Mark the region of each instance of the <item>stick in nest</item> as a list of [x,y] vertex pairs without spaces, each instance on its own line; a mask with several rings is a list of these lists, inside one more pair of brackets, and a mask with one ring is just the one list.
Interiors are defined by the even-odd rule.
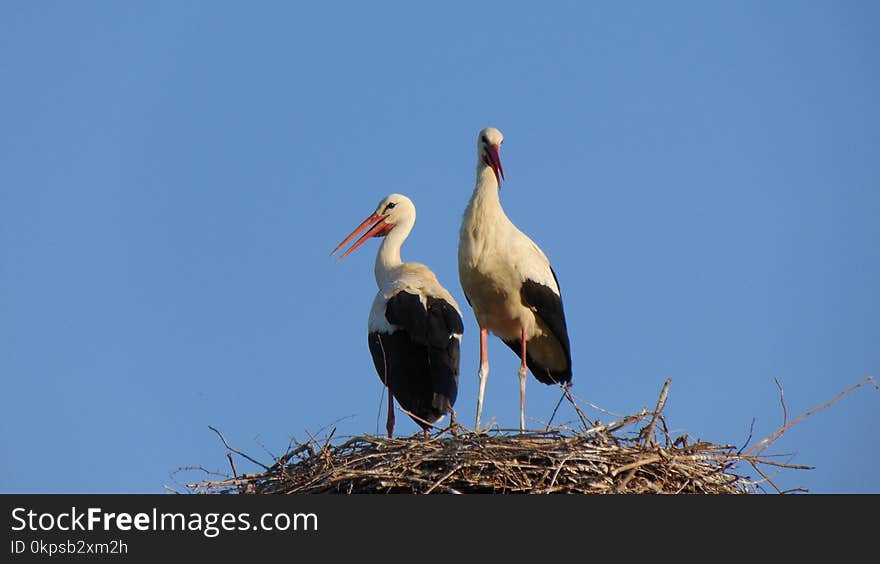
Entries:
[[841,392],[831,400],[806,412],[790,422],[786,423],[767,437],[759,442],[746,452],[743,456],[747,458],[756,454],[760,455],[770,446],[780,439],[787,430],[799,422],[832,405],[854,390],[861,387],[866,384],[871,383],[878,390],[878,385],[872,376],[869,376],[860,381]]
[[671,378],[666,378],[663,386],[656,406],[653,412],[652,418],[648,426],[644,431],[642,436],[644,444],[651,445],[655,444],[654,431],[656,422],[667,401],[668,393],[671,382]]
[[215,428],[211,426],[208,426],[209,429],[216,433],[223,443],[226,448],[230,451],[239,455],[257,465],[260,466],[266,470],[269,470],[269,467],[258,461],[246,454],[234,448],[230,445],[222,434]]

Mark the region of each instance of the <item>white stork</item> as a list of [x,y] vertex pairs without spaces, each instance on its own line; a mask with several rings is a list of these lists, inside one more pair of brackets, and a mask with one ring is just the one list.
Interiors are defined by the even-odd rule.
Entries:
[[415,224],[416,212],[413,202],[404,195],[391,194],[381,201],[375,211],[334,249],[333,254],[364,230],[364,234],[340,256],[340,261],[371,237],[385,237],[377,252],[374,271],[378,292],[373,302],[368,321],[368,345],[379,377],[389,390],[387,430],[390,439],[394,426],[393,397],[422,428],[427,438],[430,427],[448,413],[454,414],[453,406],[456,399],[459,368],[459,352],[463,325],[458,305],[446,289],[442,287],[433,272],[423,264],[412,262],[402,263],[400,249]]
[[572,378],[570,345],[558,281],[548,259],[538,246],[509,220],[502,208],[499,197],[500,182],[505,177],[498,152],[504,138],[498,129],[487,128],[478,133],[476,185],[463,217],[458,250],[459,276],[466,297],[473,310],[480,328],[480,360],[476,428],[479,429],[486,382],[489,371],[487,345],[487,332],[492,331],[522,359],[519,371],[520,387],[520,430],[525,429],[525,391],[527,366],[538,381],[547,384],[569,385]]

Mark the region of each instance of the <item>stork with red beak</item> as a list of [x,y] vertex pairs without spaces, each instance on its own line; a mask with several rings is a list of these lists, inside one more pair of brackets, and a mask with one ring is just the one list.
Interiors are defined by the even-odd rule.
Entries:
[[460,343],[463,327],[460,311],[454,299],[425,265],[413,262],[402,263],[400,250],[415,223],[416,211],[413,202],[404,195],[391,194],[381,201],[374,212],[368,217],[334,249],[333,254],[363,232],[362,236],[340,256],[340,261],[371,237],[385,237],[376,254],[374,273],[378,289],[368,320],[368,342],[374,365],[380,379],[388,387],[388,412],[386,428],[388,436],[392,436],[394,425],[394,399],[423,430],[426,438],[432,425],[438,422],[448,413],[454,414],[453,406],[457,396]]
[[480,329],[480,360],[476,428],[480,426],[485,388],[489,370],[487,344],[487,332],[493,332],[522,359],[519,371],[520,389],[520,429],[525,430],[525,394],[527,367],[537,380],[545,384],[569,385],[572,379],[570,344],[558,281],[548,259],[538,246],[509,220],[501,206],[499,193],[504,174],[499,153],[504,138],[499,130],[491,127],[480,131],[477,142],[477,167],[475,188],[463,216],[458,251],[459,275],[466,298],[473,309]]

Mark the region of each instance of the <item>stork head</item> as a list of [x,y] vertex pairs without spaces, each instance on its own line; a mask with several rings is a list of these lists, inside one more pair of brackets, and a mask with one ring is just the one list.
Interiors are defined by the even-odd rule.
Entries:
[[492,168],[500,188],[501,181],[504,177],[504,173],[499,154],[500,147],[503,142],[503,135],[497,128],[489,127],[480,131],[477,142],[478,161]]
[[342,241],[330,254],[335,253],[362,232],[367,231],[339,257],[339,261],[351,253],[371,237],[383,237],[387,235],[398,225],[402,223],[414,223],[416,210],[412,201],[406,196],[399,194],[391,194],[382,199],[373,213],[369,216]]

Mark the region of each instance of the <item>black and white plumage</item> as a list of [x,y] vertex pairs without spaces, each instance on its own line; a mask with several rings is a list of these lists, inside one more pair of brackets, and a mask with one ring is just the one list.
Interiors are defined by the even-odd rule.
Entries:
[[367,231],[339,257],[343,258],[371,237],[385,237],[377,253],[374,271],[379,290],[373,302],[368,321],[368,342],[374,365],[381,381],[390,389],[386,430],[391,437],[394,425],[393,398],[422,427],[426,436],[432,424],[437,423],[448,413],[454,414],[453,406],[457,396],[460,343],[463,327],[460,311],[454,299],[440,284],[433,272],[423,264],[401,261],[400,248],[414,226],[416,215],[415,207],[407,196],[392,194],[383,199],[374,212],[334,249],[334,253],[362,232]]
[[458,248],[459,275],[462,287],[480,326],[480,362],[476,425],[479,430],[486,380],[489,372],[487,344],[487,332],[495,334],[520,357],[520,429],[525,428],[525,388],[527,367],[541,383],[568,385],[572,381],[571,352],[563,305],[558,281],[548,259],[538,246],[509,220],[501,206],[499,194],[500,181],[505,177],[498,152],[504,136],[495,127],[480,131],[477,143],[478,156],[476,185],[463,217]]

